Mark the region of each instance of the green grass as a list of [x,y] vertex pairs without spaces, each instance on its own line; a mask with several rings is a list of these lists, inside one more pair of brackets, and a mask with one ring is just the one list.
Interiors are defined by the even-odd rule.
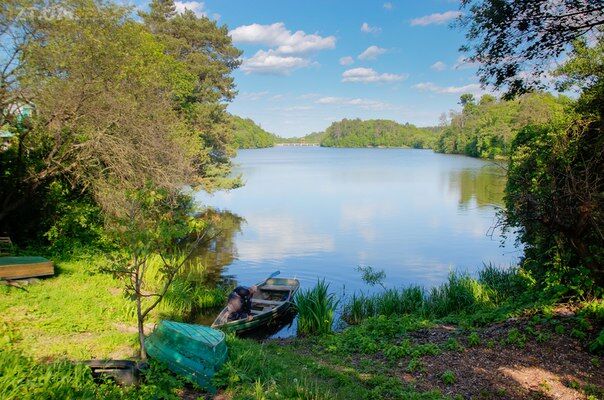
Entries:
[[354,294],[349,301],[344,304],[342,312],[342,318],[350,324],[357,324],[369,316],[382,315],[386,316],[407,314],[415,312],[422,309],[424,305],[424,293],[422,288],[418,286],[411,286],[407,288],[397,289],[388,289],[378,295],[370,296]]
[[457,321],[465,317],[470,323],[483,321],[489,322],[507,315],[515,309],[519,309],[536,300],[530,297],[530,289],[535,283],[518,268],[500,269],[488,265],[480,272],[478,280],[463,273],[452,272],[446,282],[427,291],[418,286],[390,289],[371,295],[355,294],[345,302],[342,308],[342,318],[349,324],[357,324],[370,317],[380,315],[390,316],[397,315],[413,315],[435,319],[448,318]]
[[331,332],[334,320],[334,313],[338,303],[333,293],[329,293],[329,284],[326,284],[324,280],[320,280],[314,287],[298,293],[295,297],[295,302],[298,312],[298,333],[303,335],[308,334],[323,334]]
[[155,398],[159,399],[174,400],[181,398],[177,395],[177,390],[183,387],[183,382],[165,371],[161,365],[151,362],[150,367],[143,375],[141,386],[122,387],[109,380],[100,381],[93,379],[90,369],[82,364],[76,364],[66,361],[57,361],[50,363],[39,363],[15,350],[0,349],[0,398],[5,400],[72,399],[122,399],[127,400]]
[[[67,261],[56,261],[57,276],[44,279],[21,289],[0,285],[0,346],[21,351],[27,356],[43,357],[49,359],[59,358],[78,359],[105,358],[128,358],[136,354],[137,342],[135,304],[125,296],[121,282],[98,270],[106,261],[102,255],[83,255]],[[193,290],[190,285],[177,283],[167,294],[166,301],[151,314],[147,322],[152,324],[163,318],[183,319],[193,306],[214,305],[223,303],[226,297],[223,290],[199,287]]]
[[449,385],[450,385],[454,384],[456,380],[455,375],[452,371],[448,370],[441,375],[441,378],[444,384]]
[[[328,286],[323,281],[297,298],[300,311],[319,334],[296,339],[284,344],[277,341],[263,343],[229,337],[229,361],[215,377],[215,384],[233,399],[358,399],[406,398],[431,400],[447,398],[438,392],[421,393],[392,374],[392,367],[420,373],[426,368],[422,357],[463,349],[456,338],[442,343],[413,343],[409,332],[430,328],[444,321],[461,323],[479,314],[481,321],[507,317],[526,309],[508,304],[511,298],[493,292],[504,293],[506,285],[497,286],[509,278],[504,274],[492,273],[488,284],[479,277],[480,290],[463,276],[447,282],[448,288],[440,291],[439,304],[454,304],[447,308],[453,313],[436,320],[430,295],[417,286],[404,291],[391,290],[381,297],[367,296],[373,308],[369,316],[366,311],[359,312],[357,324],[337,333],[330,333],[337,299],[329,294]],[[124,296],[119,282],[105,274],[96,273],[103,257],[94,256],[59,261],[59,275],[29,286],[24,290],[0,286],[0,398],[62,398],[68,392],[70,398],[106,398],[111,399],[174,398],[184,383],[157,365],[150,370],[140,388],[120,388],[109,382],[93,382],[87,370],[65,361],[94,358],[128,358],[137,348],[133,303]],[[221,295],[211,289],[192,289],[186,285],[177,284],[164,305],[150,318],[151,323],[167,313],[181,319],[192,304],[202,304],[200,297],[209,296],[208,305]],[[591,332],[592,325],[599,326],[604,315],[602,301],[585,304],[575,317],[566,321],[567,331]],[[548,305],[529,304],[532,308],[535,332],[542,332],[545,326],[552,332],[562,325],[552,314]],[[507,339],[510,345],[518,345],[519,341],[539,339],[528,330],[512,332]],[[478,334],[470,333],[467,339],[468,346],[480,346]],[[480,299],[484,292],[489,297],[486,304]],[[485,339],[487,348],[496,345]]]

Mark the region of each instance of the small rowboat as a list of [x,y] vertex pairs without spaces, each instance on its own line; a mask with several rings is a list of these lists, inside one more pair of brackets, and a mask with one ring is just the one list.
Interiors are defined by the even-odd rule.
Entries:
[[211,327],[229,332],[235,332],[239,334],[247,333],[256,329],[268,326],[286,316],[292,311],[294,305],[293,300],[295,294],[299,288],[300,284],[297,279],[285,278],[270,278],[258,285],[258,290],[251,299],[252,307],[251,315],[252,319],[244,319],[233,321],[228,321],[229,310],[226,306],[217,317]]
[[153,333],[146,338],[145,345],[148,355],[166,364],[171,371],[191,380],[200,386],[214,392],[215,388],[211,385],[211,379],[215,373],[227,359],[227,348],[225,340],[225,333],[206,326],[188,324],[163,320],[156,328]]

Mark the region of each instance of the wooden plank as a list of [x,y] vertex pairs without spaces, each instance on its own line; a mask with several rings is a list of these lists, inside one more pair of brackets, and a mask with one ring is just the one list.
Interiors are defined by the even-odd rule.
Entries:
[[264,286],[260,286],[259,289],[269,291],[290,291],[293,289],[292,286],[282,285],[262,285]]
[[252,303],[264,304],[273,305],[280,305],[284,303],[283,301],[277,301],[260,299],[252,298]]

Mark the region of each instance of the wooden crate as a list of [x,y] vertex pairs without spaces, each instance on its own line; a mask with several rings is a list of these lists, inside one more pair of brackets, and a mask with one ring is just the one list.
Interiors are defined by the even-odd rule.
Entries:
[[54,274],[54,266],[51,261],[42,257],[0,257],[0,279],[8,279],[12,280],[17,279],[22,279],[36,277],[49,276]]

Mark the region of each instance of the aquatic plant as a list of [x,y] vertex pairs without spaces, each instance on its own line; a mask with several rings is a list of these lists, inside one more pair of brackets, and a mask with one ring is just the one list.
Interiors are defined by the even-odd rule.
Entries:
[[323,280],[319,280],[314,287],[298,293],[295,297],[295,303],[297,307],[299,317],[298,320],[298,334],[322,334],[331,332],[333,323],[334,313],[338,303],[334,294],[329,292],[329,285]]

